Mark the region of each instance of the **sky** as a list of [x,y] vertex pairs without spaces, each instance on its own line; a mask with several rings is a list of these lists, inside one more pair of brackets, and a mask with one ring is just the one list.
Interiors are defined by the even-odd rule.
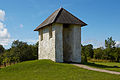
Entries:
[[100,47],[104,47],[104,42],[107,38],[112,36],[114,41],[116,41],[116,45],[120,45],[120,0],[0,0],[0,44],[1,44],[7,49],[9,49],[10,48],[12,43],[14,40],[18,40],[26,42],[29,44],[35,44],[38,40],[38,32],[32,31],[50,15],[56,10],[61,7],[65,8],[68,11],[83,21],[89,25],[82,27],[82,31],[81,38],[82,38],[81,43],[84,45],[89,44],[93,44],[94,48]]

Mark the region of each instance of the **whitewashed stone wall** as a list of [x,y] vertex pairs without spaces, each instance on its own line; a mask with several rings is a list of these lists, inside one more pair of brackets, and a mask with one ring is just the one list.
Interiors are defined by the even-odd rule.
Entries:
[[63,27],[62,24],[53,24],[52,27],[52,38],[49,38],[49,30],[48,26],[47,26],[42,29],[43,31],[43,39],[41,42],[41,35],[39,31],[39,47],[38,58],[41,59],[50,59],[57,62],[63,62],[63,44],[62,35],[62,31]]
[[81,29],[80,25],[69,25],[71,26],[67,29],[63,28],[63,24],[55,24],[55,22],[52,26],[52,38],[49,38],[49,30],[48,26],[47,26],[42,29],[43,31],[43,39],[41,42],[41,35],[39,31],[39,45],[38,58],[41,59],[50,59],[56,62],[63,62],[64,60],[74,62],[81,62]]
[[63,32],[63,52],[64,58],[63,56],[64,61],[69,62],[81,62],[81,29],[80,25],[69,25],[68,27],[64,27]]
[[[55,61],[55,28],[53,25],[52,30],[52,38],[49,38],[49,29],[47,25],[46,27],[45,27],[41,30],[43,30],[43,39],[41,42],[41,34],[39,34],[39,47],[38,58],[41,59],[50,59],[54,61]],[[40,33],[40,32],[39,31],[39,33]]]
[[63,62],[63,24],[55,24],[54,27],[56,28],[55,31],[56,29],[55,34],[55,51],[56,55],[55,53],[56,57],[55,55],[56,61],[57,62]]
[[73,49],[72,62],[81,62],[81,29],[80,25],[73,25]]
[[72,37],[73,33],[73,26],[69,25],[70,26],[64,26],[63,31],[63,55],[64,57],[63,58],[65,62],[72,62],[73,46],[72,43],[73,45],[73,35]]

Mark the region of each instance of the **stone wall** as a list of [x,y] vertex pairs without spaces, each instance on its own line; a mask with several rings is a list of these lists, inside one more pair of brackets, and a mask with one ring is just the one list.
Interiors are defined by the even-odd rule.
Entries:
[[73,49],[72,62],[81,62],[81,29],[80,25],[73,25]]
[[[41,59],[50,59],[56,62],[64,62],[62,61],[71,62],[81,62],[81,44],[80,46],[81,42],[81,29],[80,25],[70,25],[70,26],[65,28],[65,26],[63,29],[63,24],[54,24],[56,23],[52,24],[52,36],[50,39],[49,34],[49,27],[47,26],[40,30],[39,33],[39,47],[38,58]],[[41,40],[41,35],[40,31],[43,30],[43,40]]]
[[[49,38],[49,26],[44,27],[44,28],[39,31],[39,50],[38,54],[39,52],[38,56],[40,56],[37,58],[42,59],[50,59],[57,62],[63,62],[63,42],[62,38],[63,40],[62,35],[62,33],[63,29],[62,31],[63,27],[62,24],[52,24],[52,36],[53,37]],[[40,31],[43,30],[43,39],[41,42],[41,35]]]
[[53,25],[52,30],[52,38],[49,38],[49,27],[47,26],[42,29],[40,30],[43,30],[43,39],[41,42],[41,34],[39,30],[39,47],[38,58],[41,59],[50,59],[54,61],[55,61],[55,28]]
[[55,24],[54,27],[56,28],[55,31],[56,29],[55,34],[55,51],[56,55],[55,53],[56,57],[55,55],[56,61],[57,62],[63,62],[63,24]]
[[64,25],[63,28],[63,58],[64,62],[71,62],[72,60],[73,47],[72,42],[73,44],[73,35],[72,37],[73,33],[73,27],[69,25]]
[[81,62],[81,44],[80,46],[81,42],[81,29],[80,25],[67,25],[63,27],[63,58],[65,62]]

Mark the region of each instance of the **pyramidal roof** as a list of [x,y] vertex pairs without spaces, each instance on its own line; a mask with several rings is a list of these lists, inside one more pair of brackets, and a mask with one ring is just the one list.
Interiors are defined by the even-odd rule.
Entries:
[[73,15],[69,12],[63,8],[60,8],[54,12],[44,21],[33,31],[37,31],[41,28],[51,24],[54,23],[68,24],[77,24],[83,26],[88,25]]

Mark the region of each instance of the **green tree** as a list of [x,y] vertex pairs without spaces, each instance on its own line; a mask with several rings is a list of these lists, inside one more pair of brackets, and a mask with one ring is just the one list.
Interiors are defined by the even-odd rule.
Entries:
[[17,40],[12,43],[12,47],[10,51],[10,53],[12,53],[15,57],[19,57],[19,59],[20,61],[33,60],[38,58],[37,54],[38,56],[38,43],[37,43],[34,45],[29,45],[25,42],[24,42]]
[[111,48],[115,47],[115,43],[116,45],[115,40],[111,39],[113,38],[111,37],[106,40],[105,41],[105,47],[107,48]]
[[97,59],[103,59],[103,53],[104,55],[103,48],[101,46],[100,48],[94,49],[94,58]]
[[0,46],[0,54],[4,53],[5,50],[3,46],[1,44]]
[[3,55],[0,55],[0,68],[3,63],[3,59],[4,59]]
[[93,58],[94,53],[93,49],[93,45],[91,44],[89,44],[84,46],[82,45],[81,44],[82,49],[81,54],[82,52],[81,56],[82,54],[82,62],[87,62],[87,58],[90,57],[88,58]]
[[83,63],[87,62],[87,55],[85,51],[85,46],[81,45],[82,50],[81,51],[81,62]]
[[114,55],[113,55],[116,62],[120,62],[120,48],[118,47],[114,49]]
[[112,61],[116,60],[115,59],[115,43],[116,45],[115,40],[111,39],[113,38],[111,37],[106,40],[105,41],[105,45],[106,49],[105,50],[105,54],[107,55],[107,59],[111,60]]
[[34,59],[38,59],[38,46],[39,42],[38,42],[34,45],[32,45],[33,58]]
[[94,53],[93,49],[93,45],[91,44],[89,44],[85,46],[85,51],[88,57],[93,58]]

